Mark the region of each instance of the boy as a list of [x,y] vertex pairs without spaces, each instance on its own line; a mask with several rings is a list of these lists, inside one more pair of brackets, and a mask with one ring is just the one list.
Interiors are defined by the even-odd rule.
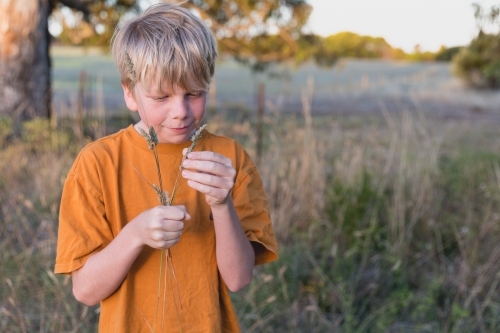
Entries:
[[[236,291],[247,285],[252,279],[253,266],[277,259],[277,247],[267,207],[267,201],[257,169],[241,146],[231,139],[203,132],[194,150],[183,161],[183,152],[191,145],[190,138],[200,125],[205,111],[207,92],[213,73],[217,51],[215,39],[203,22],[185,8],[170,4],[158,4],[117,30],[113,38],[113,56],[120,72],[126,105],[133,112],[138,112],[141,120],[136,124],[90,144],[81,151],[68,175],[62,197],[55,273],[72,274],[73,290],[76,299],[88,305],[101,304],[99,332],[238,332],[239,328],[228,290]],[[161,206],[152,185],[159,183],[155,160],[146,140],[140,133],[141,129],[147,132],[150,125],[155,129],[159,142],[157,146],[163,186],[171,195],[182,162],[182,175],[172,206]],[[161,249],[170,249],[172,261],[163,262],[163,275],[159,277]],[[170,270],[175,270],[175,280]]]

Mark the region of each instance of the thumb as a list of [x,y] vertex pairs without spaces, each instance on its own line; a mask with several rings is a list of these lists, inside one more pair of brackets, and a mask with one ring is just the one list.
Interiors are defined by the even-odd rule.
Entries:
[[191,218],[191,217],[187,211],[185,206],[183,205],[178,205],[174,206],[171,206],[181,210],[184,215],[183,221],[184,220],[190,220]]

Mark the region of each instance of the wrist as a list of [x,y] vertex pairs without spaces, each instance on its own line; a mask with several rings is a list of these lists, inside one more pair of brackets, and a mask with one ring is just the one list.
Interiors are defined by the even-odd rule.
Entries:
[[144,247],[145,243],[142,241],[139,230],[135,230],[137,229],[136,227],[137,223],[133,220],[128,223],[125,226],[120,232],[121,236],[125,238],[130,247],[130,248],[134,248],[140,250]]
[[231,196],[228,196],[225,201],[217,203],[211,204],[210,206],[212,210],[212,212],[217,211],[227,211],[229,208],[234,207]]
[[222,221],[226,221],[226,222],[230,221],[234,222],[235,221],[239,221],[239,219],[231,197],[229,197],[226,201],[217,205],[211,206],[211,210],[213,218],[214,223],[218,224],[217,223]]

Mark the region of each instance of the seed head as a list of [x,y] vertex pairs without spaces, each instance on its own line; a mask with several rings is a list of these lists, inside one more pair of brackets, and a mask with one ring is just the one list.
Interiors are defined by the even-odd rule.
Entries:
[[168,191],[164,190],[163,193],[160,188],[155,184],[152,185],[152,186],[157,194],[158,195],[158,199],[161,204],[166,206],[169,205],[170,199],[170,197]]
[[125,61],[126,61],[129,74],[130,80],[135,83],[136,81],[136,74],[134,69],[134,65],[128,53],[125,53]]
[[[148,148],[152,151],[157,143],[157,135],[156,137],[156,141],[154,141],[150,134],[149,134],[144,130],[142,128],[138,127],[138,130],[142,137],[143,136],[145,138],[148,144]],[[151,129],[150,132],[151,134]],[[153,130],[154,132],[154,129]],[[155,133],[156,135],[156,132]]]
[[192,136],[191,139],[192,143],[190,147],[188,149],[186,153],[186,155],[191,152],[192,152],[196,145],[203,131],[207,126],[207,124],[203,124]]
[[160,142],[159,141],[158,136],[155,130],[151,125],[149,128],[149,134],[151,139],[155,146],[156,145]]

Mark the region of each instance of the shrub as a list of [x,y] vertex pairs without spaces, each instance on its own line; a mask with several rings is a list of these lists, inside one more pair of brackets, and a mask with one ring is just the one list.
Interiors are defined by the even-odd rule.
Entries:
[[472,86],[480,88],[500,88],[500,34],[488,34],[480,32],[478,36],[471,42],[469,46],[462,48],[453,59],[454,73],[463,78]]

